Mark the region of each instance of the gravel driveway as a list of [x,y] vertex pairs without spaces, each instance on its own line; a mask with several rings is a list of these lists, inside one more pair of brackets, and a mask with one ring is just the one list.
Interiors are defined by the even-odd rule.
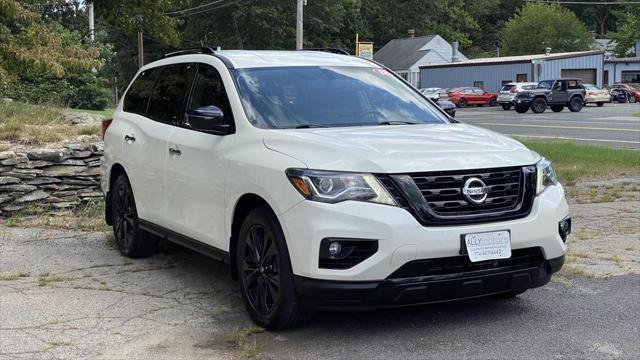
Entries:
[[[283,332],[261,332],[253,326],[244,311],[236,283],[229,278],[226,266],[185,249],[176,248],[148,259],[128,259],[121,257],[106,233],[0,226],[0,359],[26,358],[187,359],[255,357],[268,359],[297,358],[339,359],[344,358],[380,359],[399,358],[640,358],[640,207],[638,180],[624,181],[627,190],[610,194],[608,186],[594,183],[583,189],[570,189],[576,199],[571,204],[575,228],[567,264],[561,273],[547,286],[529,291],[512,300],[488,299],[406,309],[344,314],[317,314],[300,328]],[[594,198],[612,200],[605,203],[590,203]]]

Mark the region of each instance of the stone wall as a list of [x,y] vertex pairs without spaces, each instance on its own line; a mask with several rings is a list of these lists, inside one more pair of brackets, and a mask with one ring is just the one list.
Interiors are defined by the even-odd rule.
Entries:
[[100,187],[100,159],[103,153],[103,143],[97,143],[64,145],[58,148],[42,148],[9,150],[0,152],[0,216],[6,216],[14,213],[40,209],[53,211],[71,209],[89,201],[103,197]]

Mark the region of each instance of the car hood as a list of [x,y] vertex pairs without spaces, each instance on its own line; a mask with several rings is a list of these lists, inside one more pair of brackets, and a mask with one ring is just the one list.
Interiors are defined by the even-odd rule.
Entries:
[[473,169],[528,165],[538,162],[540,156],[531,151],[515,140],[485,129],[463,124],[429,124],[427,125],[402,125],[281,130],[269,130],[264,137],[264,143],[267,148],[298,159],[312,169],[382,173],[395,173]]

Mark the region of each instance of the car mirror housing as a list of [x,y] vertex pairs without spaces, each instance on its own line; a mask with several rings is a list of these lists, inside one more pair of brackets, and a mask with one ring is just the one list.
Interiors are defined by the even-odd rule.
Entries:
[[225,120],[223,111],[218,107],[210,105],[189,110],[186,114],[185,119],[185,126],[190,129],[197,131],[219,135],[227,135],[233,133],[233,126],[229,122]]

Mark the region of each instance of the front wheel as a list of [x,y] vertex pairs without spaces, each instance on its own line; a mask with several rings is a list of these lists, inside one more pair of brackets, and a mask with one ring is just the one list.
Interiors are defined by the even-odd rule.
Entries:
[[464,99],[460,99],[458,102],[457,106],[460,108],[464,108],[468,105],[466,100]]
[[501,106],[503,109],[504,110],[510,110],[511,108],[511,104],[501,104]]
[[249,315],[256,324],[267,329],[284,329],[294,326],[301,316],[301,308],[295,290],[293,273],[285,238],[276,216],[268,207],[260,207],[251,211],[245,219],[241,227],[237,244],[236,259],[238,275],[241,285],[241,291]]
[[631,103],[636,103],[637,101],[637,100],[634,95],[630,94],[628,96],[628,102]]
[[578,97],[575,97],[570,100],[568,107],[571,112],[577,112],[581,111],[582,108],[584,103],[582,99]]
[[543,98],[536,98],[531,105],[531,108],[534,113],[542,113],[546,110],[547,104],[546,100]]

